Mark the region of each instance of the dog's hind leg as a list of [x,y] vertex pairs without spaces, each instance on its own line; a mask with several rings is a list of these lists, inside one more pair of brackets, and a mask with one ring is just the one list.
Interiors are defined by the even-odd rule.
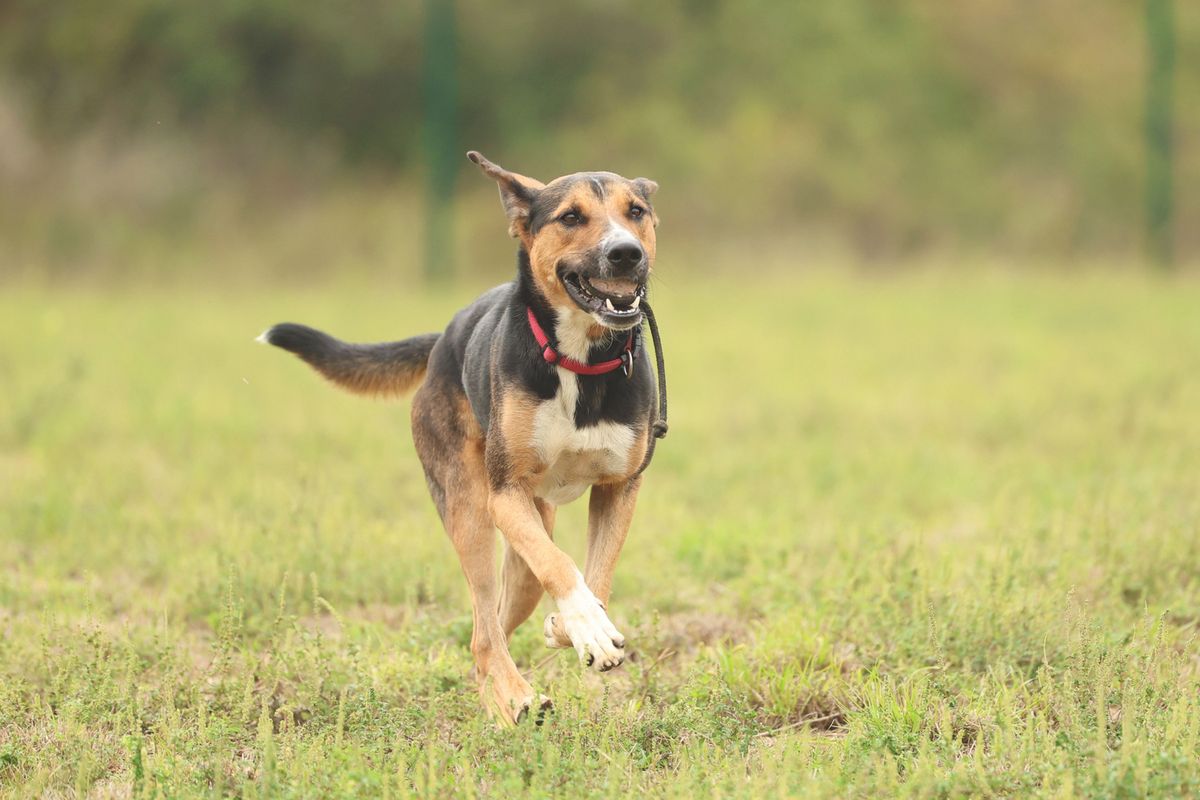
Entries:
[[[542,585],[524,560],[511,545],[506,543],[502,569],[502,585],[499,610],[502,627],[506,636],[510,638],[514,630],[531,615],[536,608],[544,592]],[[556,507],[540,499],[534,500],[548,535],[552,538],[556,512]]]
[[[519,723],[533,708],[535,699],[532,687],[521,675],[508,650],[506,633],[501,623],[498,611],[498,590],[494,560],[495,531],[487,511],[486,501],[465,503],[452,500],[446,520],[446,527],[459,557],[471,591],[474,624],[471,643],[480,693],[485,705],[507,723]],[[548,701],[542,701],[541,709],[548,707]]]
[[429,488],[460,562],[471,592],[474,624],[471,645],[480,694],[486,708],[508,724],[520,722],[528,713],[549,707],[546,700],[539,709],[534,709],[535,698],[531,685],[522,677],[508,650],[506,634],[501,624],[498,609],[499,594],[494,557],[495,530],[488,508],[488,495],[483,456],[483,445],[464,398],[435,384],[424,384],[413,400],[413,437],[426,474]]

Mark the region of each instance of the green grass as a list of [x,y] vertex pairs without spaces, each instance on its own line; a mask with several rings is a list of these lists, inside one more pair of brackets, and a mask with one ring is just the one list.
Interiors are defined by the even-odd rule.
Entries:
[[[422,294],[398,284],[307,289],[51,290],[9,285],[0,296],[0,786],[7,796],[189,797],[706,796],[1200,796],[1200,329],[1200,284],[1116,274],[1011,276],[995,273],[694,280],[666,267],[656,295],[670,365],[671,431],[652,465],[615,585],[612,616],[630,640],[630,661],[610,676],[584,674],[572,653],[543,649],[539,614],[514,637],[514,656],[558,706],[546,726],[499,730],[482,713],[468,676],[470,619],[465,584],[427,496],[409,436],[406,403],[376,403],[336,393],[290,356],[252,343],[265,324],[291,318],[364,340],[435,330],[482,286]],[[584,505],[560,513],[560,541],[581,557]]]

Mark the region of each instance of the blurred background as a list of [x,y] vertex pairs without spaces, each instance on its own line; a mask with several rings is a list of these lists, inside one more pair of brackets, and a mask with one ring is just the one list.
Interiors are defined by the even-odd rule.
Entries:
[[500,281],[510,270],[495,193],[462,156],[474,147],[508,168],[545,179],[579,169],[605,169],[658,179],[664,261],[700,271],[851,263],[884,269],[919,262],[1055,267],[1083,262],[1143,266],[1187,263],[1200,249],[1200,102],[1200,7],[1168,0],[988,0],[970,3],[876,0],[831,3],[677,0],[648,4],[603,0],[507,5],[473,0],[364,0],[343,4],[256,0],[6,0],[0,11],[0,273],[43,279],[217,280],[261,276],[313,280],[348,274]]
[[[414,796],[1181,797],[1200,793],[1200,268],[1200,3],[1195,0],[565,0],[553,4],[465,0],[0,0],[0,795],[27,797],[345,797]],[[601,679],[581,674],[573,651],[544,652],[540,613],[513,636],[514,658],[555,700],[558,723],[500,733],[482,719],[469,675],[472,613],[461,571],[427,494],[404,403],[369,403],[322,386],[306,366],[253,338],[273,322],[302,321],[351,341],[385,341],[442,329],[456,311],[516,270],[496,187],[463,156],[471,147],[511,170],[543,179],[592,168],[657,179],[658,257],[651,297],[662,330],[670,389],[670,436],[657,448],[614,586],[613,619],[633,644],[625,667]],[[554,540],[579,559],[586,550],[586,502],[559,511]]]

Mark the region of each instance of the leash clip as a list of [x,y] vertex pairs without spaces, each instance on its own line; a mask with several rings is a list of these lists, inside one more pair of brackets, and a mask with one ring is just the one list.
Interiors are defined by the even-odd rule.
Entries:
[[627,380],[632,378],[634,363],[634,355],[632,350],[624,350],[620,356],[621,362],[621,369],[623,374]]

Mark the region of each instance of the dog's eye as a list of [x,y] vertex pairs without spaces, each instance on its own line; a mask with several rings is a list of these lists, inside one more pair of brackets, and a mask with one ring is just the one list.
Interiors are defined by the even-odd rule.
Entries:
[[580,224],[583,220],[580,214],[574,211],[569,211],[559,216],[558,221],[566,226],[571,227]]
[[641,206],[637,205],[632,205],[629,212],[630,216],[635,219],[639,219],[643,216],[645,212],[645,208]]

